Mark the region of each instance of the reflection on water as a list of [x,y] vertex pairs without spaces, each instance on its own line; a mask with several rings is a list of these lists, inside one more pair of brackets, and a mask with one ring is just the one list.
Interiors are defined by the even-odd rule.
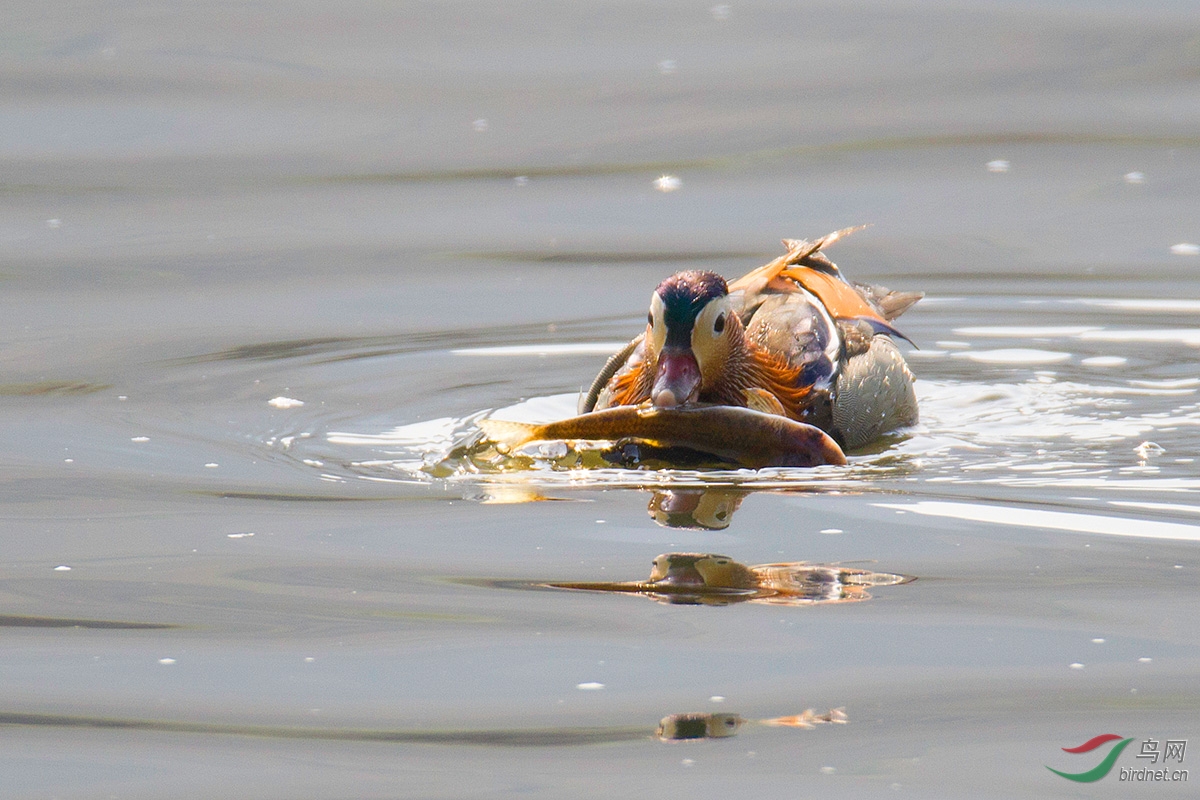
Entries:
[[69,628],[123,630],[165,630],[181,627],[169,624],[106,620],[82,619],[7,615],[0,615],[0,627],[39,628]]
[[[921,501],[913,503],[876,503],[877,506],[920,515],[942,517],[1000,525],[1042,529],[1051,529],[1071,532],[1181,541],[1200,541],[1200,525],[1104,515],[1074,513],[1031,508],[998,507],[979,504],[955,502]],[[1200,508],[1187,506],[1175,510],[1197,513]],[[1136,508],[1142,504],[1118,502],[1113,504]],[[1150,508],[1164,509],[1168,507],[1161,504]]]
[[876,586],[889,586],[912,582],[916,578],[834,565],[824,565],[801,562],[746,566],[725,555],[706,553],[666,553],[655,557],[649,580],[637,582],[590,582],[545,583],[554,588],[641,594],[663,603],[675,605],[729,605],[746,602],[780,605],[809,605],[856,602],[871,599],[867,589]]
[[677,740],[727,738],[735,736],[746,720],[734,713],[687,713],[667,716],[660,721],[657,732],[659,738],[665,740]]
[[40,381],[29,383],[8,383],[0,384],[0,396],[23,396],[27,397],[63,395],[81,395],[92,394],[110,389],[109,385],[95,384],[79,381]]
[[747,720],[735,713],[674,713],[663,718],[656,729],[634,726],[602,726],[573,728],[485,730],[425,730],[312,728],[260,725],[239,725],[181,721],[0,712],[0,725],[22,728],[76,728],[219,736],[233,736],[278,739],[411,744],[507,747],[557,747],[591,745],[658,739],[664,741],[731,738],[748,722],[769,726],[811,729],[823,723],[845,724],[848,718],[841,708],[819,713],[807,708],[802,714],[758,720]]
[[648,510],[651,517],[657,523],[665,527],[708,530],[723,530],[729,526],[734,514],[749,491],[745,490],[720,488],[716,489],[685,489],[657,491],[653,493]]
[[620,727],[491,730],[386,730],[342,729],[330,727],[309,728],[257,725],[239,725],[196,722],[73,716],[0,712],[0,724],[21,727],[79,728],[264,738],[412,744],[493,746],[502,747],[548,747],[590,745],[648,739],[654,734],[648,729],[634,726]]
[[799,714],[758,720],[748,720],[735,713],[720,712],[716,713],[703,712],[669,715],[660,721],[656,736],[665,741],[674,741],[704,739],[722,739],[736,736],[741,727],[749,723],[778,727],[790,727],[811,729],[821,724],[846,724],[848,719],[843,707],[819,713],[809,708]]

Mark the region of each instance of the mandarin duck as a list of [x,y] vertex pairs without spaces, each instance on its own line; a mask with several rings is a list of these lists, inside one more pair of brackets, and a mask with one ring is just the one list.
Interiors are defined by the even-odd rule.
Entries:
[[849,282],[821,250],[858,228],[846,228],[813,241],[784,239],[786,254],[729,283],[713,271],[682,271],[661,282],[652,296],[646,330],[609,359],[579,403],[580,414],[615,406],[649,404],[657,408],[678,408],[700,403],[741,406],[811,424],[826,431],[845,448],[860,448],[887,432],[916,423],[918,416],[912,376],[893,339],[904,338],[890,323],[924,296],[922,292],[901,292]]

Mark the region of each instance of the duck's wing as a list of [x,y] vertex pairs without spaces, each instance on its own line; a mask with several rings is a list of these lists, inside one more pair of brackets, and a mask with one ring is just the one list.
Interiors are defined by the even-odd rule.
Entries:
[[833,317],[840,319],[852,319],[863,318],[884,323],[888,320],[852,285],[843,280],[839,275],[834,275],[803,266],[787,267],[779,276],[791,280],[817,297]]
[[920,292],[894,292],[884,287],[848,282],[840,271],[821,251],[842,238],[868,226],[862,225],[838,230],[813,241],[784,239],[783,243],[788,250],[786,254],[732,282],[729,286],[731,292],[742,291],[746,299],[742,304],[748,312],[758,307],[764,293],[794,293],[800,286],[818,298],[834,318],[845,320],[865,319],[878,331],[906,338],[887,323],[898,317],[925,295]]
[[882,286],[855,283],[854,288],[872,304],[886,320],[891,321],[896,319],[925,296],[925,292],[906,292],[894,291]]
[[788,252],[765,265],[754,270],[728,284],[730,293],[742,290],[749,298],[771,289],[778,291],[788,291],[786,283],[778,280],[781,274],[789,267],[812,261],[821,268],[832,268],[832,274],[837,274],[837,268],[826,258],[820,255],[819,251],[846,236],[867,226],[855,226],[836,231],[812,241],[787,239],[782,241]]
[[840,274],[803,266],[794,266],[783,270],[777,280],[789,279],[818,298],[836,320],[867,324],[874,333],[884,333],[913,343],[890,323],[925,296],[923,292],[895,292],[885,287],[847,282]]
[[803,292],[794,291],[789,293],[767,295],[753,312],[747,327],[747,338],[760,349],[778,356],[793,370],[798,370],[798,385],[826,387],[836,371],[841,349],[841,342],[836,323]]
[[[845,280],[835,264],[822,254],[821,250],[867,226],[855,226],[836,231],[812,241],[801,239],[784,239],[783,243],[788,250],[786,254],[730,283],[730,293],[741,292],[744,298],[742,305],[745,312],[753,312],[761,303],[765,295],[794,293],[802,288],[816,297],[835,319],[864,319],[881,324],[881,330],[890,333],[896,332],[886,324],[892,317],[885,315],[875,303],[875,294],[863,294],[857,286]],[[892,316],[898,316],[914,299]]]

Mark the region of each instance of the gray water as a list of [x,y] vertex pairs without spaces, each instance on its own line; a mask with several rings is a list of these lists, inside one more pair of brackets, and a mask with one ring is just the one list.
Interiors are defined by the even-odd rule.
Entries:
[[[1150,766],[1136,756],[1145,739],[1200,739],[1200,465],[1200,88],[1200,14],[1192,3],[1012,3],[634,4],[9,4],[0,14],[0,464],[0,792],[6,797],[607,797],[627,795],[1017,797],[1184,796],[1190,784],[1071,783],[1048,772],[1090,770],[1104,753],[1062,753],[1102,732],[1135,738],[1117,767]],[[611,347],[638,332],[652,287],[673,270],[703,266],[733,277],[781,253],[778,241],[872,223],[829,252],[851,278],[928,293],[902,320],[923,411],[921,425],[838,468],[749,472],[573,470],[537,453],[520,470],[451,457],[482,411],[566,416]],[[528,589],[528,582],[642,580],[659,552],[719,551],[743,562],[844,562],[918,579],[872,590],[869,602],[801,607],[664,605],[639,596]],[[844,707],[848,724],[799,729],[749,723],[728,740],[661,742],[654,728],[669,713],[732,712],[754,721],[803,712]],[[688,528],[659,525],[647,510],[702,491],[718,514]]]

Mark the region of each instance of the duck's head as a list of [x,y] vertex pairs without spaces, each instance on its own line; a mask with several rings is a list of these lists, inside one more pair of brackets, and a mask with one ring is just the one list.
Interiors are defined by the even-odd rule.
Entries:
[[647,363],[655,370],[650,398],[653,405],[660,408],[674,408],[697,400],[703,390],[709,389],[720,380],[737,336],[742,335],[740,322],[732,310],[727,284],[721,276],[709,271],[686,271],[675,274],[661,283],[652,296],[646,336],[650,358]]
[[758,578],[751,569],[727,556],[708,553],[666,553],[656,557],[653,562],[649,583],[681,587],[694,587],[698,589],[750,589],[758,587]]
[[704,587],[705,583],[702,575],[696,568],[696,562],[710,557],[709,554],[689,553],[665,553],[656,557],[652,563],[652,568],[649,583],[660,584],[681,587]]

